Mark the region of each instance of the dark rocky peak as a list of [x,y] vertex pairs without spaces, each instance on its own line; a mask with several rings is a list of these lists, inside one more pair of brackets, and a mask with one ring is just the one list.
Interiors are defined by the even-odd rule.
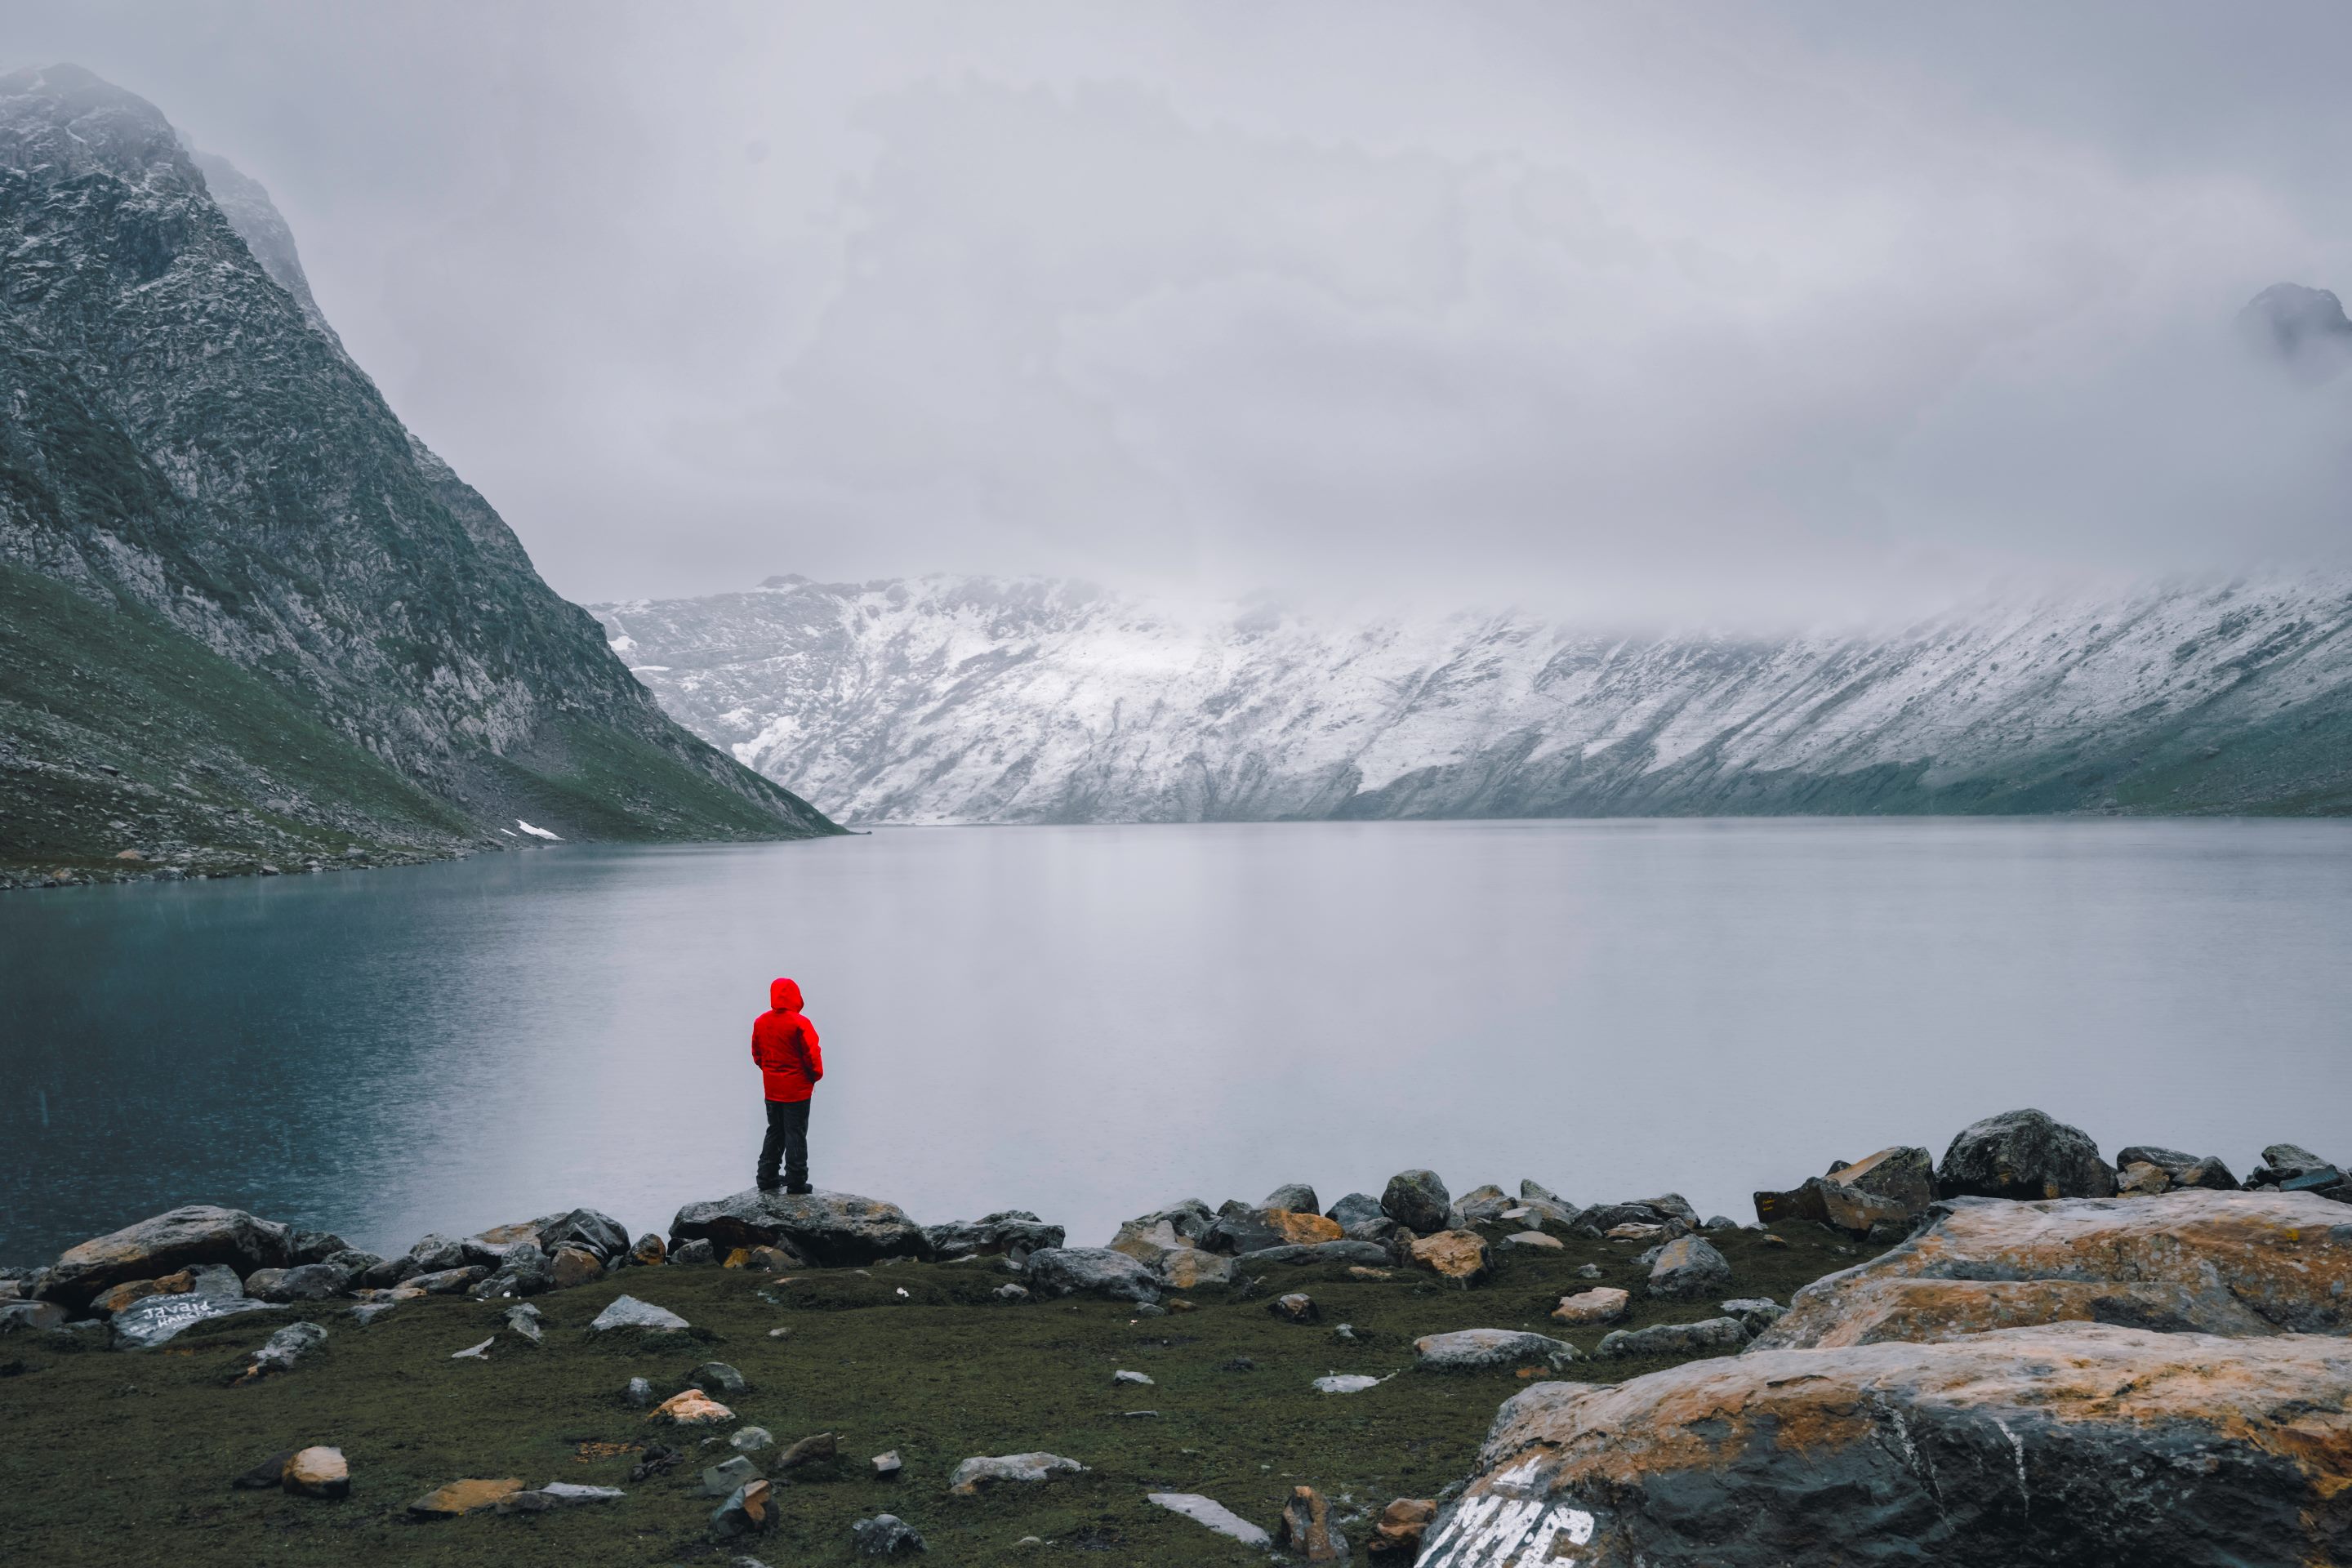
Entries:
[[170,123],[157,107],[73,64],[24,68],[0,77],[0,167],[35,174],[48,184],[103,173],[136,185],[160,182],[184,189],[202,190],[203,180]]
[[2266,288],[2243,308],[2237,318],[2239,329],[2252,345],[2287,365],[2300,379],[2314,383],[2329,380],[2352,364],[2352,323],[2335,292],[2292,283],[2278,283]]
[[291,228],[276,207],[265,187],[217,153],[194,151],[191,157],[203,174],[215,205],[269,278],[289,292],[312,328],[341,349],[340,340],[318,306],[307,280]]

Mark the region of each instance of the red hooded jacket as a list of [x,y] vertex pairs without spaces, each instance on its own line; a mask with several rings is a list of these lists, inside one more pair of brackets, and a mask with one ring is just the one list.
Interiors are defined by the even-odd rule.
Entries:
[[751,1058],[761,1069],[765,1099],[772,1101],[796,1102],[808,1100],[824,1072],[818,1033],[802,1014],[803,995],[794,980],[778,977],[771,985],[772,1010],[758,1016],[752,1027]]

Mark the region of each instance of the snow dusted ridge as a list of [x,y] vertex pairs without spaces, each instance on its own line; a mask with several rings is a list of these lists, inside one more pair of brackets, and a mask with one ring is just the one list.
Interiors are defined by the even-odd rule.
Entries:
[[1250,605],[1196,613],[1060,581],[942,576],[846,585],[776,577],[754,592],[592,606],[614,648],[681,723],[835,816],[877,823],[1050,822],[1737,812],[2352,810],[2352,579],[2319,576],[2002,603],[1882,637],[1602,638],[1513,614],[1461,614],[1336,625]]

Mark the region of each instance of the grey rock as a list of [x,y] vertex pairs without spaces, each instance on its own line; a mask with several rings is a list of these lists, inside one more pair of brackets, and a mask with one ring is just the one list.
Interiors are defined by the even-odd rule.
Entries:
[[1320,1212],[1320,1205],[1315,1189],[1307,1184],[1286,1184],[1276,1188],[1259,1205],[1260,1208],[1313,1215]]
[[701,1488],[706,1496],[727,1498],[746,1482],[761,1477],[761,1470],[751,1459],[739,1453],[717,1465],[705,1468],[701,1473]]
[[1720,1312],[1738,1321],[1753,1334],[1761,1332],[1786,1315],[1788,1310],[1769,1298],[1744,1298],[1722,1300],[1717,1305]]
[[627,1295],[623,1295],[614,1299],[590,1324],[591,1331],[602,1332],[620,1329],[685,1330],[690,1326],[686,1320],[674,1312]]
[[450,1295],[462,1293],[483,1279],[488,1271],[481,1265],[469,1265],[431,1272],[413,1274],[402,1282],[404,1287],[422,1290],[429,1294]]
[[1498,1219],[1507,1209],[1521,1206],[1500,1187],[1490,1184],[1474,1189],[1457,1200],[1456,1206],[1465,1221],[1472,1224],[1491,1223]]
[[297,1266],[325,1261],[348,1248],[348,1244],[339,1236],[320,1231],[289,1229],[289,1265]]
[[540,1489],[510,1494],[497,1504],[495,1511],[505,1514],[541,1512],[599,1502],[619,1500],[627,1495],[620,1489],[551,1481]]
[[341,1268],[349,1272],[356,1284],[360,1276],[386,1261],[381,1256],[360,1249],[347,1247],[320,1260]]
[[547,1253],[533,1241],[519,1240],[507,1244],[499,1256],[497,1269],[474,1286],[470,1293],[478,1299],[520,1298],[542,1293],[554,1286],[553,1266]]
[[1937,1171],[1939,1197],[1976,1196],[2026,1200],[2115,1195],[2115,1173],[2100,1158],[2095,1142],[2080,1130],[2056,1121],[2040,1110],[2028,1109],[1985,1118],[1957,1133]]
[[359,1326],[366,1327],[394,1310],[398,1304],[394,1302],[361,1302],[353,1305],[350,1310],[350,1315]]
[[765,1427],[747,1426],[733,1433],[729,1439],[730,1446],[740,1453],[749,1454],[761,1452],[773,1446],[773,1436]]
[[281,1303],[324,1300],[344,1294],[351,1287],[352,1272],[338,1264],[316,1262],[280,1270],[257,1270],[246,1283],[247,1293],[264,1300]]
[[1700,1216],[1693,1206],[1678,1194],[1669,1193],[1656,1197],[1638,1200],[1644,1205],[1672,1219],[1677,1219],[1693,1230],[1699,1229]]
[[1175,1236],[1198,1247],[1214,1223],[1217,1214],[1198,1199],[1186,1199],[1175,1205],[1139,1217],[1132,1224],[1146,1231],[1163,1221],[1170,1225]]
[[191,1293],[198,1295],[227,1300],[242,1298],[247,1294],[236,1270],[225,1265],[197,1265],[189,1269],[192,1278]]
[[1562,1249],[1562,1243],[1557,1238],[1534,1229],[1511,1233],[1503,1237],[1503,1246],[1520,1251],[1533,1253],[1557,1252]]
[[1567,1342],[1532,1332],[1490,1329],[1474,1329],[1426,1336],[1413,1342],[1417,1364],[1433,1371],[1459,1372],[1541,1364],[1558,1370],[1579,1358],[1576,1349]]
[[609,1215],[591,1208],[579,1208],[537,1222],[536,1246],[551,1257],[558,1247],[569,1245],[589,1251],[608,1267],[629,1255],[632,1244],[625,1228]]
[[65,1327],[70,1318],[67,1309],[58,1302],[34,1300],[11,1300],[0,1304],[0,1334],[39,1331]]
[[1578,1278],[1587,1279],[1597,1279],[1602,1277],[1602,1270],[1595,1264],[1587,1263],[1578,1266],[1574,1272]]
[[770,1483],[761,1479],[748,1479],[709,1515],[709,1532],[717,1541],[733,1540],[772,1531],[780,1525],[780,1516]]
[[1369,1241],[1346,1239],[1315,1244],[1293,1244],[1280,1245],[1236,1256],[1232,1261],[1234,1271],[1254,1272],[1276,1265],[1302,1265],[1315,1263],[1379,1267],[1393,1260],[1388,1248]]
[[116,1349],[143,1349],[164,1343],[195,1323],[244,1312],[283,1310],[280,1307],[243,1297],[233,1298],[190,1293],[150,1296],[114,1314],[108,1323],[110,1343]]
[[1087,1468],[1076,1460],[1041,1451],[994,1457],[972,1457],[961,1461],[949,1478],[951,1490],[967,1494],[1001,1483],[1037,1483],[1084,1473]]
[[860,1556],[885,1557],[919,1554],[928,1549],[920,1532],[894,1515],[886,1513],[855,1521],[852,1527],[854,1551]]
[[730,1363],[709,1360],[697,1366],[686,1375],[685,1385],[702,1388],[706,1393],[740,1394],[751,1392],[752,1386],[749,1379]]
[[654,1391],[650,1381],[641,1375],[629,1379],[623,1392],[623,1400],[635,1408],[646,1408],[654,1404]]
[[1181,1290],[1231,1285],[1238,1277],[1240,1259],[1196,1247],[1177,1247],[1161,1253],[1151,1267],[1163,1289]]
[[898,1479],[903,1469],[903,1462],[896,1448],[872,1458],[870,1461],[876,1480],[893,1481]]
[[1381,1201],[1383,1214],[1402,1227],[1427,1236],[1451,1227],[1452,1202],[1444,1183],[1433,1171],[1415,1169],[1399,1173],[1390,1180]]
[[675,1245],[667,1249],[667,1261],[671,1267],[715,1267],[720,1261],[715,1245],[708,1239],[698,1238]]
[[1154,1274],[1131,1257],[1106,1248],[1045,1248],[1030,1256],[1026,1278],[1032,1289],[1048,1298],[1081,1294],[1133,1301],[1155,1301],[1160,1292]]
[[1286,1235],[1266,1217],[1265,1211],[1233,1205],[1228,1212],[1221,1213],[1199,1244],[1205,1250],[1240,1256],[1289,1245]]
[[1652,1297],[1686,1300],[1716,1294],[1732,1283],[1732,1269],[1721,1252],[1701,1237],[1687,1235],[1664,1245],[1651,1268],[1647,1289]]
[[1219,1534],[1250,1548],[1269,1549],[1273,1543],[1267,1531],[1244,1519],[1213,1500],[1202,1495],[1155,1492],[1147,1494],[1148,1501],[1188,1518]]
[[1326,1212],[1326,1216],[1339,1224],[1344,1230],[1351,1230],[1354,1226],[1367,1221],[1386,1219],[1385,1214],[1379,1200],[1362,1193],[1351,1193],[1339,1200]]
[[449,1359],[470,1359],[488,1362],[491,1350],[497,1342],[494,1335],[452,1353]]
[[543,1343],[543,1332],[541,1323],[541,1314],[527,1302],[518,1302],[501,1314],[501,1321],[509,1330],[533,1345]]
[[975,1221],[958,1221],[925,1227],[924,1234],[934,1258],[944,1262],[976,1256],[1019,1256],[1064,1244],[1067,1237],[1063,1226],[1046,1224],[1028,1211],[1003,1211]]
[[1402,1246],[1402,1227],[1382,1214],[1372,1219],[1361,1221],[1347,1227],[1346,1239],[1379,1247],[1391,1260],[1399,1256]]
[[1022,1302],[1031,1299],[1031,1291],[1021,1284],[1008,1282],[996,1289],[992,1294],[998,1300],[1009,1302]]
[[245,1211],[196,1204],[174,1209],[70,1247],[51,1265],[39,1289],[40,1296],[78,1310],[101,1291],[120,1283],[157,1279],[184,1268],[210,1264],[230,1267],[242,1275],[265,1268],[285,1268],[292,1262],[290,1238],[287,1226],[257,1218]]
[[1595,1205],[1582,1210],[1569,1227],[1573,1234],[1590,1238],[1603,1237],[1609,1230],[1623,1224],[1667,1226],[1675,1216],[1645,1202]]
[[755,1187],[719,1200],[688,1205],[677,1211],[671,1226],[671,1243],[706,1239],[719,1250],[781,1244],[821,1267],[847,1267],[871,1264],[890,1258],[929,1258],[932,1249],[924,1231],[894,1205],[854,1194],[823,1192],[799,1195],[760,1192]]
[[2283,1142],[2267,1146],[2263,1150],[2262,1167],[2271,1173],[2271,1179],[2300,1174],[2329,1166],[2332,1163],[2302,1146]]
[[252,1360],[253,1370],[267,1373],[290,1371],[303,1359],[325,1344],[329,1337],[327,1330],[314,1322],[298,1321],[284,1325],[272,1333]]
[[1750,1337],[1748,1330],[1737,1319],[1726,1316],[1687,1323],[1658,1324],[1638,1330],[1613,1331],[1604,1336],[1593,1353],[1601,1359],[1648,1358],[1692,1355],[1726,1355],[1742,1350]]
[[1714,1233],[1735,1231],[1740,1228],[1739,1223],[1727,1216],[1718,1215],[1710,1216],[1705,1222],[1701,1228],[1706,1232]]
[[1147,1374],[1138,1371],[1121,1369],[1114,1372],[1113,1380],[1115,1384],[1143,1385],[1153,1385],[1154,1380]]

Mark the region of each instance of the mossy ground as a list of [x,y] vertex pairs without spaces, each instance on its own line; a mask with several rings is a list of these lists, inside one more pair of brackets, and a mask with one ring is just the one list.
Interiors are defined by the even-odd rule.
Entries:
[[[632,1374],[669,1394],[701,1360],[727,1360],[754,1384],[727,1404],[784,1444],[825,1429],[841,1436],[841,1478],[782,1483],[781,1531],[743,1547],[767,1563],[850,1563],[853,1521],[890,1510],[924,1531],[936,1563],[1179,1564],[1263,1559],[1144,1500],[1149,1490],[1202,1491],[1270,1529],[1291,1485],[1316,1486],[1343,1519],[1465,1477],[1497,1404],[1528,1381],[1513,1371],[1451,1376],[1412,1370],[1413,1338],[1464,1327],[1557,1329],[1547,1315],[1587,1261],[1637,1295],[1625,1327],[1714,1316],[1714,1303],[1643,1300],[1631,1244],[1570,1240],[1560,1254],[1503,1257],[1492,1280],[1466,1291],[1415,1271],[1364,1282],[1332,1266],[1276,1267],[1252,1299],[1202,1291],[1193,1310],[1152,1319],[1111,1301],[999,1303],[990,1293],[1009,1278],[994,1261],[813,1271],[772,1286],[765,1275],[709,1268],[631,1269],[590,1286],[538,1298],[547,1329],[539,1350],[503,1333],[488,1363],[448,1359],[499,1327],[499,1309],[459,1298],[411,1301],[364,1330],[337,1303],[205,1324],[160,1351],[121,1353],[70,1348],[63,1332],[0,1339],[0,1537],[10,1558],[56,1568],[165,1560],[175,1563],[720,1564],[733,1554],[709,1544],[698,1472],[732,1450],[651,1423],[619,1397]],[[465,1476],[621,1486],[626,1500],[551,1514],[411,1522],[406,1502]],[[1788,1226],[1785,1248],[1745,1232],[1717,1240],[1735,1269],[1730,1294],[1787,1299],[1798,1286],[1862,1257],[1812,1226]],[[352,1497],[332,1503],[229,1488],[230,1479],[277,1450],[315,1443],[340,1446],[352,1466]],[[1087,1464],[1084,1478],[962,1499],[946,1491],[948,1472],[963,1457],[1042,1449]],[[306,1316],[331,1330],[329,1345],[292,1373],[245,1388],[228,1383],[273,1325]],[[624,1291],[670,1308],[695,1324],[693,1335],[591,1339],[585,1324]],[[664,1441],[690,1452],[679,1472],[632,1485],[631,1455],[583,1459],[582,1445]],[[1313,1294],[1325,1317],[1316,1327],[1277,1321],[1266,1301],[1292,1289]],[[1364,1394],[1324,1396],[1309,1380],[1332,1371],[1400,1375]],[[1666,1363],[1587,1362],[1566,1376],[1622,1380]],[[871,1479],[866,1457],[896,1448],[907,1468],[895,1485]],[[1122,1367],[1150,1374],[1153,1387],[1113,1384]],[[1602,1330],[1559,1331],[1590,1352]],[[1360,1563],[1367,1528],[1347,1525]],[[1351,1323],[1362,1342],[1339,1342],[1338,1323]]]

